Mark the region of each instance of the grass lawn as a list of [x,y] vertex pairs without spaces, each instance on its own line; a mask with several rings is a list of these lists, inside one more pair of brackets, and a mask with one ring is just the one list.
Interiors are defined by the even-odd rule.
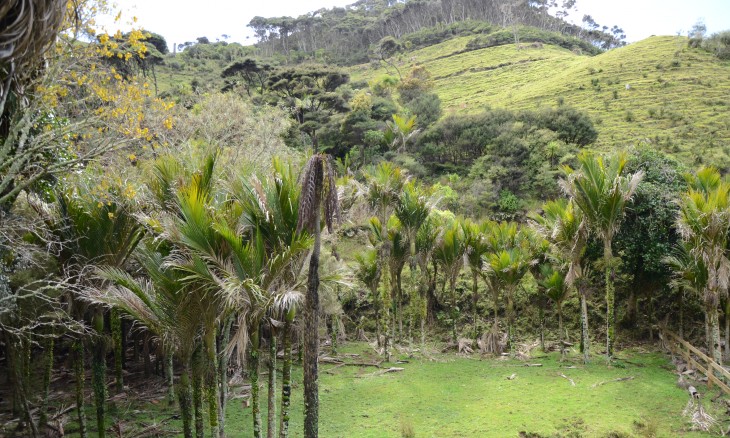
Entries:
[[[608,368],[599,356],[591,364],[584,367],[577,358],[561,363],[556,353],[531,359],[529,363],[541,363],[542,367],[526,367],[523,361],[457,356],[453,354],[435,354],[431,360],[415,358],[404,364],[382,364],[383,369],[391,365],[405,368],[402,372],[379,374],[376,367],[320,365],[320,437],[520,437],[696,437],[713,435],[690,431],[690,422],[681,414],[688,400],[687,393],[676,386],[672,366],[665,354],[640,350],[622,351],[616,366]],[[163,401],[164,392],[160,392],[160,401],[142,405],[138,402],[119,406],[119,415],[128,431],[143,425],[165,422],[163,429],[180,430],[179,419],[170,419],[177,412]],[[243,407],[239,397],[228,403],[226,430],[228,437],[251,437],[251,409]],[[294,368],[291,437],[302,436],[302,401],[301,368]],[[349,343],[339,352],[348,354],[346,361],[377,362],[372,348],[364,343]],[[705,405],[710,413],[726,427],[724,408],[720,404],[713,406],[709,399],[717,395],[717,389],[707,393],[705,386],[697,386],[707,399]],[[263,423],[266,427],[266,389],[262,388]],[[89,407],[88,415],[90,429],[94,429],[94,411]],[[75,424],[66,427],[69,436],[77,436]],[[625,377],[633,377],[629,380],[613,381]],[[266,378],[262,371],[262,386]],[[410,429],[414,435],[405,434]]]

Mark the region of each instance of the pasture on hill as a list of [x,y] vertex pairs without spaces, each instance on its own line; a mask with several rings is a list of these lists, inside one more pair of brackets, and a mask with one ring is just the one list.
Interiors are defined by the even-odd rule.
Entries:
[[[724,165],[730,157],[730,100],[730,63],[722,61],[703,50],[687,48],[687,37],[656,36],[594,56],[581,55],[564,48],[543,44],[522,43],[520,50],[513,44],[468,51],[467,46],[474,36],[457,38],[401,55],[396,64],[403,73],[412,65],[422,65],[431,72],[434,83],[434,91],[442,100],[445,113],[477,113],[485,107],[531,110],[546,106],[568,105],[587,112],[594,121],[600,134],[594,147],[605,152],[643,142],[653,144],[688,163]],[[384,65],[374,69],[369,63],[350,68],[353,82],[368,81],[388,73]]]

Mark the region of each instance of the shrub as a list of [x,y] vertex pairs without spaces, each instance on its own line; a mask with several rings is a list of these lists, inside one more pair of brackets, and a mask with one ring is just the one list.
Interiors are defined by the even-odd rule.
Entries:
[[702,42],[702,48],[707,51],[714,54],[718,58],[722,60],[730,60],[730,30],[725,31],[713,34]]

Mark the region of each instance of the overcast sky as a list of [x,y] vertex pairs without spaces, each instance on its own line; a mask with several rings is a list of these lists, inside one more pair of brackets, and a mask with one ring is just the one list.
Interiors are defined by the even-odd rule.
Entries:
[[[246,25],[255,16],[273,17],[286,15],[294,17],[323,7],[344,6],[350,4],[356,0],[204,0],[116,0],[119,9],[123,10],[123,21],[128,21],[135,15],[138,19],[137,25],[163,35],[170,46],[205,36],[214,41],[224,34],[231,36],[229,40],[249,44],[254,42]],[[577,0],[578,11],[571,14],[572,19],[579,22],[584,14],[589,14],[601,25],[618,25],[624,29],[629,42],[637,41],[652,35],[675,35],[679,32],[685,34],[699,20],[703,20],[710,33],[730,29],[730,0]],[[110,31],[122,26],[107,23]]]

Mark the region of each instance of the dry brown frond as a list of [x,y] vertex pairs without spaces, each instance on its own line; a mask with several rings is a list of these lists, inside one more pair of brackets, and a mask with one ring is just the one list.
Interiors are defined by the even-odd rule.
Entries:
[[324,209],[324,220],[330,233],[333,233],[333,226],[339,219],[340,215],[338,193],[336,185],[336,178],[330,156],[323,154],[315,154],[307,162],[300,177],[302,186],[299,208],[297,231],[306,230],[312,233],[321,225],[317,223],[317,210],[322,203]]
[[28,81],[37,73],[38,67],[42,64],[43,56],[55,39],[67,11],[67,0],[9,0],[0,5],[0,114],[11,89],[15,89],[19,96],[23,94]]

